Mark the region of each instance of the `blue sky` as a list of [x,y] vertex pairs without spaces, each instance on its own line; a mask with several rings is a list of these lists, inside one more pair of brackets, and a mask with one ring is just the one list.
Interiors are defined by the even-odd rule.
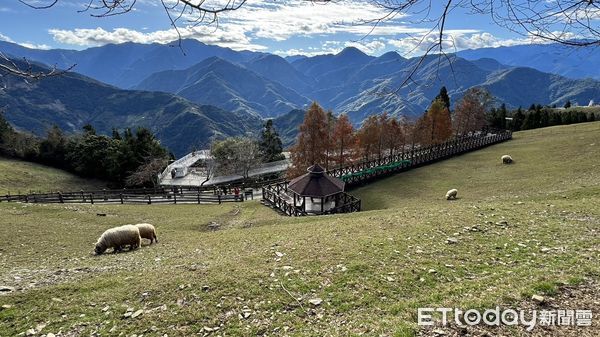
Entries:
[[[375,6],[369,0],[349,0],[321,5],[299,0],[273,1],[249,0],[242,9],[220,15],[219,26],[202,24],[192,27],[187,27],[185,21],[179,21],[180,31],[185,38],[193,38],[209,44],[214,44],[239,50],[243,49],[270,52],[282,55],[335,53],[347,46],[355,46],[371,55],[379,55],[389,51],[396,51],[405,56],[419,55],[426,45],[417,43],[424,37],[426,41],[435,38],[433,34],[428,34],[431,24],[418,24],[419,16],[415,14],[398,16],[381,24],[371,32],[372,24],[364,24],[364,20],[376,19],[386,14],[386,10]],[[15,0],[4,0],[0,5],[0,39],[36,48],[56,48],[79,49],[111,43],[133,42],[148,43],[153,42],[166,43],[176,39],[177,35],[172,27],[159,0],[138,0],[132,12],[111,17],[95,18],[90,15],[98,12],[79,12],[87,1],[81,0],[60,0],[53,8],[41,10],[32,9]],[[492,24],[488,16],[467,14],[463,9],[457,8],[452,12],[446,25],[447,45],[448,50],[455,50],[527,43],[527,39]],[[25,0],[33,3],[44,4],[52,0]],[[434,1],[432,17],[440,10]]]

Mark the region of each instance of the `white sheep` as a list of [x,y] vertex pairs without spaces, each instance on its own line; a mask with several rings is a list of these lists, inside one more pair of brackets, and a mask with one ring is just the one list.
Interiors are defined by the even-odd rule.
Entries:
[[141,238],[150,239],[150,243],[151,245],[154,241],[158,243],[155,227],[153,225],[146,223],[142,223],[134,225],[139,229],[139,230]]
[[450,189],[446,194],[446,199],[448,200],[452,199],[450,198],[456,199],[458,191],[457,189]]
[[503,164],[509,164],[513,163],[513,160],[511,156],[509,155],[503,155],[501,158]]
[[95,246],[95,253],[99,255],[103,253],[109,248],[113,248],[113,252],[121,251],[123,246],[129,245],[131,251],[141,246],[141,238],[139,229],[135,226],[131,225],[125,225],[123,226],[117,227],[106,230],[99,238]]

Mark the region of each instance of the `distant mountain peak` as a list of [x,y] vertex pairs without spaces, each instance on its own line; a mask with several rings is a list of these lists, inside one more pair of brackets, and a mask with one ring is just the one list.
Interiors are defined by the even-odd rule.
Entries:
[[377,58],[379,60],[383,61],[402,60],[407,60],[398,53],[394,51],[390,51],[390,52],[385,53]]
[[342,57],[347,57],[349,56],[354,57],[358,56],[359,57],[368,57],[368,55],[363,52],[359,49],[355,47],[346,47],[335,56]]

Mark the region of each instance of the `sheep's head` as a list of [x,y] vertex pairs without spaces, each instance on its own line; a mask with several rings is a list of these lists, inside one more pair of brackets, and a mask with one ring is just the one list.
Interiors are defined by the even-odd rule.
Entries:
[[99,255],[105,252],[107,248],[106,247],[106,246],[100,243],[97,243],[95,246],[95,252],[98,256]]

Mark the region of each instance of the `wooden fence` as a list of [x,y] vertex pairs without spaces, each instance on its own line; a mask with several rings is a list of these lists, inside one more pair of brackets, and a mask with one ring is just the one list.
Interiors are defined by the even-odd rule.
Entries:
[[[264,204],[266,204],[284,214],[290,216],[303,216],[310,215],[301,206],[295,205],[290,201],[291,197],[287,195],[294,192],[288,191],[288,181],[279,183],[267,185],[262,188],[262,199]],[[336,207],[325,211],[318,215],[356,212],[360,211],[361,205],[361,200],[347,193],[343,192],[336,196]]]
[[266,184],[275,184],[285,180],[280,178],[268,180],[253,179],[230,184],[203,186],[164,186],[153,188],[125,189],[109,189],[85,191],[54,192],[40,193],[31,192],[24,194],[14,194],[0,195],[0,202],[61,203],[144,203],[148,204],[159,203],[216,203],[236,201],[242,201],[235,197],[234,190],[238,188],[242,197],[254,199],[254,193],[248,189],[260,188]]
[[244,194],[241,190],[239,194],[224,194],[209,192],[199,188],[195,190],[190,189],[186,190],[180,189],[176,190],[161,188],[154,189],[139,189],[129,190],[125,189],[115,190],[85,191],[74,192],[34,193],[23,195],[10,195],[0,196],[0,202],[9,202],[14,201],[32,203],[82,203],[99,204],[103,203],[124,204],[198,204],[213,203],[234,202],[240,202],[244,201]]
[[[426,147],[416,148],[399,153],[371,160],[365,160],[345,166],[332,169],[327,171],[329,175],[337,177],[346,182],[346,188],[362,184],[413,168],[421,166],[508,140],[512,138],[512,131],[506,130],[487,130],[467,136],[457,137],[444,143]],[[299,216],[308,215],[301,208],[292,204],[286,196],[288,192],[287,187],[288,181],[264,186],[262,190],[263,203],[278,210],[282,213],[291,216]],[[361,209],[361,200],[349,194],[343,193],[344,200],[335,208],[325,212],[322,214],[355,212]]]
[[428,164],[454,156],[508,140],[512,138],[512,132],[508,130],[491,132],[483,132],[470,136],[458,137],[444,143],[428,147],[411,149],[411,150],[371,160],[365,160],[338,168],[331,169],[326,172],[330,175],[337,177],[345,181],[347,187],[361,184],[413,168]]

